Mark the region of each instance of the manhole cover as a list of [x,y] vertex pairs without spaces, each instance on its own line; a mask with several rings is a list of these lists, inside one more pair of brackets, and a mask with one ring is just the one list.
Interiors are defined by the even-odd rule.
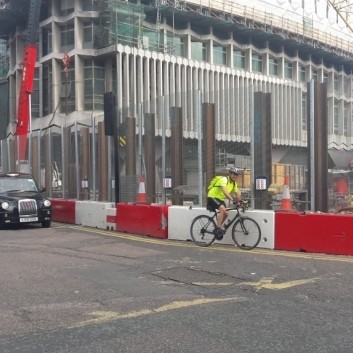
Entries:
[[238,279],[228,275],[216,273],[213,273],[201,270],[194,269],[182,267],[183,268],[174,268],[157,271],[152,273],[154,275],[165,280],[169,280],[181,283],[194,285],[211,288],[216,288],[222,286],[226,286],[233,285],[240,282],[245,279]]

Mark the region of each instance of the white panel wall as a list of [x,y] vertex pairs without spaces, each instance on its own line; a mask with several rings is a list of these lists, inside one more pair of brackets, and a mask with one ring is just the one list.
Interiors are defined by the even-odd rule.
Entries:
[[[107,209],[111,209],[115,207],[114,203],[95,202],[89,201],[76,201],[75,206],[75,215],[76,221],[75,223],[80,225],[97,228],[103,229],[107,229],[107,216],[108,212]],[[109,211],[110,215],[112,213]]]
[[[168,239],[186,241],[191,241],[190,228],[192,221],[196,216],[203,214],[210,215],[213,214],[204,208],[198,207],[192,208],[184,206],[170,206],[168,209]],[[274,249],[274,212],[265,210],[246,210],[246,215],[256,220],[260,227],[262,235],[261,240],[258,246],[261,248]],[[231,229],[228,230],[221,242],[216,241],[216,243],[234,245],[231,235]],[[230,211],[231,215],[234,211]]]

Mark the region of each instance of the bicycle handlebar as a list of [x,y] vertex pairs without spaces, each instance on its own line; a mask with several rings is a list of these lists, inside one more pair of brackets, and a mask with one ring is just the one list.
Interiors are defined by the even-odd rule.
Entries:
[[228,209],[237,209],[242,208],[243,210],[244,211],[248,209],[249,208],[249,204],[248,201],[242,200],[240,202],[238,201],[233,201],[233,206],[235,207],[231,208]]

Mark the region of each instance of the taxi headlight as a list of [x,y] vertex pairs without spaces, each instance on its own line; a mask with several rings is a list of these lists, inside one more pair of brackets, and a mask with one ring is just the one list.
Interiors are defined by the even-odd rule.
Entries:
[[5,210],[9,209],[10,206],[8,202],[4,201],[6,202],[2,202],[1,205],[1,207]]
[[51,204],[51,202],[47,199],[45,199],[43,203],[45,207],[49,207]]

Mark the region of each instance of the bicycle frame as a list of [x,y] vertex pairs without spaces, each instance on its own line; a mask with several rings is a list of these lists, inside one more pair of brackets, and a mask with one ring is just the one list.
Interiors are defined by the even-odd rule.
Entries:
[[[235,210],[236,212],[235,216],[232,218],[228,216],[224,224],[223,225],[224,229],[226,230],[232,226],[236,221],[242,217],[240,213],[239,208],[233,207],[230,207],[226,208],[227,212]],[[215,213],[214,214],[212,217],[212,218],[215,222],[217,216],[219,213],[218,209],[214,211],[210,211]],[[246,208],[242,207],[244,213],[245,210],[245,209]]]

